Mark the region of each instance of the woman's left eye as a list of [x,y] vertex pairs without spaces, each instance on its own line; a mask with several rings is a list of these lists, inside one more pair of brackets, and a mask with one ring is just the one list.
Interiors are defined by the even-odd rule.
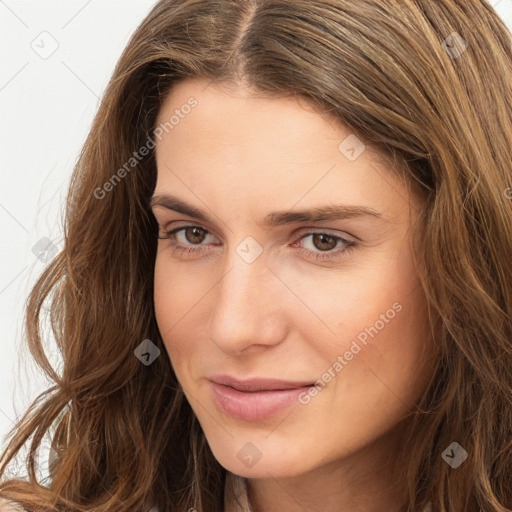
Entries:
[[[333,258],[340,257],[345,252],[350,253],[358,244],[354,241],[329,233],[318,231],[303,234],[298,240],[291,245],[292,247],[306,239],[310,238],[309,248],[301,247],[300,251],[307,257],[319,260],[327,260]],[[174,253],[182,254],[201,253],[207,250],[203,243],[209,237],[214,238],[212,234],[202,227],[193,225],[184,226],[165,232],[165,236],[159,236],[158,239],[169,239]]]
[[312,257],[316,259],[325,260],[332,258],[340,257],[344,253],[353,251],[357,243],[355,242],[333,234],[321,232],[305,233],[298,241],[301,241],[311,237],[309,246],[313,249],[301,249],[309,253],[312,253]]

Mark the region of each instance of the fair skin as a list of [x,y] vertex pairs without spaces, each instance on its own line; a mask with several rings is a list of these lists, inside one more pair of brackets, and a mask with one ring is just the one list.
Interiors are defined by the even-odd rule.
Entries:
[[[352,132],[349,128],[319,113],[304,100],[265,97],[241,88],[236,91],[201,80],[187,80],[176,85],[161,108],[158,122],[165,122],[193,96],[199,103],[156,143],[157,181],[154,195],[171,194],[209,215],[206,221],[155,204],[152,209],[161,230],[154,272],[156,320],[174,370],[218,463],[231,472],[248,478],[248,495],[255,512],[286,511],[340,511],[395,512],[404,501],[403,489],[397,483],[392,462],[404,434],[398,426],[422,395],[433,371],[425,297],[413,262],[411,232],[421,201],[392,169],[386,169],[369,146],[353,161],[337,148]],[[331,380],[307,403],[297,403],[267,418],[255,420],[235,418],[221,410],[212,398],[209,376],[220,373],[235,376],[242,380],[257,377],[316,382],[331,368]],[[370,209],[379,214],[317,221],[299,220],[269,227],[262,220],[273,211],[293,212],[328,205],[347,205]],[[249,235],[261,246],[261,254],[249,264],[236,249]],[[250,467],[236,455],[247,442],[255,446],[262,457]],[[372,325],[376,330],[351,358],[347,351]],[[349,249],[333,235],[357,243]],[[172,242],[194,252],[174,252]],[[167,236],[168,231],[189,225],[190,229]],[[338,356],[343,356],[343,364],[333,371]],[[336,256],[323,261],[314,257],[329,254]]]

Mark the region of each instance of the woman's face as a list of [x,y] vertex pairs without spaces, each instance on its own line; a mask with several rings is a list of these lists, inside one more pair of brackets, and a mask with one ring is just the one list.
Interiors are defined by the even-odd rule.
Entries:
[[328,464],[340,465],[373,447],[382,452],[391,447],[388,435],[423,393],[433,370],[428,363],[431,353],[425,296],[412,260],[411,233],[420,205],[419,198],[410,194],[404,182],[344,126],[316,113],[304,100],[257,98],[244,89],[235,93],[198,79],[177,84],[161,109],[158,123],[168,123],[156,147],[158,175],[152,206],[163,239],[159,239],[155,268],[155,306],[158,325],[175,373],[218,461],[230,471],[251,478],[299,475]]

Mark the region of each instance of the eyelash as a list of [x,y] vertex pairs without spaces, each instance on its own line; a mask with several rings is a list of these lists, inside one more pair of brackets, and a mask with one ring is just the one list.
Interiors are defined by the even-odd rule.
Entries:
[[[350,254],[356,247],[358,243],[332,234],[320,231],[303,233],[299,240],[301,240],[309,236],[317,234],[323,234],[334,238],[338,244],[339,241],[344,244],[344,248],[333,249],[324,252],[320,251],[318,252],[302,248],[300,251],[302,254],[306,253],[307,257],[311,257],[311,253],[316,261],[327,261],[335,258],[339,258],[346,253]],[[185,226],[181,226],[165,233],[167,235],[162,237],[159,236],[158,239],[168,239],[173,247],[173,255],[176,251],[179,254],[201,253],[205,251],[204,246],[198,245],[197,248],[187,247],[183,247],[181,243],[177,243],[170,238],[175,238],[175,233],[191,228],[198,228],[206,234],[211,234],[208,230],[196,225],[187,225]]]

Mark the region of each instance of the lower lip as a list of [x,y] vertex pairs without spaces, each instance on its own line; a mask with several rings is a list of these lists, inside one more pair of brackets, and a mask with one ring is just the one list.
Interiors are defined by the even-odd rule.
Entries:
[[246,392],[240,391],[228,386],[223,385],[210,381],[213,393],[214,400],[219,409],[233,417],[245,420],[253,421],[262,419],[273,415],[298,402],[298,396],[303,392],[307,391],[312,386],[283,390],[266,391],[256,392]]

